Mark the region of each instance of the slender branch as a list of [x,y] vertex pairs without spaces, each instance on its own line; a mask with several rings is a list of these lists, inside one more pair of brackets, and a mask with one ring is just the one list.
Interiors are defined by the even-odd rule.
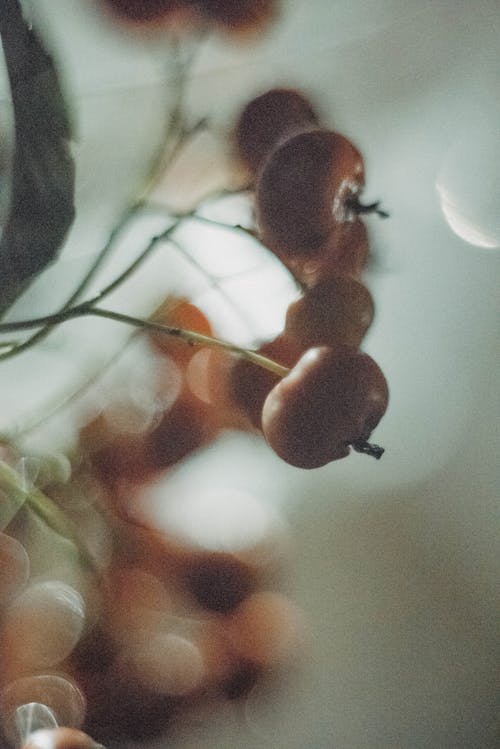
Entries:
[[92,306],[98,303],[128,279],[147,258],[159,243],[166,241],[170,236],[179,226],[182,220],[180,218],[163,232],[153,237],[145,248],[132,262],[129,266],[87,303]]
[[225,350],[251,362],[283,378],[290,370],[253,350],[243,348],[229,342],[193,331],[166,325],[134,317],[121,313],[92,306],[93,300],[60,312],[28,320],[0,324],[0,332],[9,332],[33,328],[43,325],[51,325],[60,324],[69,320],[87,316],[95,316],[117,321],[133,326],[169,335],[183,341],[187,344],[202,346],[214,349]]
[[[98,369],[88,376],[75,387],[71,388],[64,396],[59,397],[55,405],[46,407],[38,414],[32,415],[31,420],[17,430],[16,439],[38,427],[48,418],[52,417],[78,398],[84,391],[95,383],[102,375],[108,369],[114,364],[123,353],[124,349],[120,349],[116,354],[109,359],[104,366],[100,365]],[[167,241],[190,263],[206,278],[211,285],[218,289],[219,293],[227,299],[234,307],[234,302],[224,289],[219,288],[218,280],[201,264],[194,259],[189,253],[172,235],[168,229],[164,234],[155,239]],[[250,324],[247,317],[236,305],[235,310],[245,324]],[[51,330],[54,326],[47,326],[42,330]],[[148,248],[141,254],[144,256]],[[12,436],[8,439],[12,444]]]
[[[250,321],[247,315],[245,315],[237,305],[235,305],[234,301],[225,289],[219,284],[227,278],[234,279],[238,274],[233,273],[229,276],[223,277],[217,277],[208,271],[208,269],[199,262],[184,248],[182,244],[173,237],[169,237],[168,240],[193,268],[198,272],[202,274],[209,284],[209,287],[217,289],[218,293],[230,304],[234,307],[235,311],[243,322],[249,326]],[[247,268],[239,272],[246,275],[249,272]]]
[[135,318],[119,313],[98,308],[90,308],[86,314],[99,316],[172,336],[190,345],[202,346],[214,349],[225,350],[274,373],[281,377],[285,376],[290,372],[289,368],[285,367],[253,350],[243,348],[231,343],[215,337],[209,336],[193,331]]
[[[245,186],[232,188],[223,187],[207,193],[199,199],[196,207],[188,211],[183,212],[179,212],[172,210],[165,203],[149,198],[144,198],[143,207],[166,213],[171,217],[176,219],[181,218],[199,218],[207,221],[214,221],[204,217],[197,213],[197,212],[203,205],[234,196],[241,195],[251,192],[252,187],[248,185]],[[220,222],[219,225],[224,228],[235,229],[235,225]]]
[[240,224],[231,224],[209,218],[195,212],[189,215],[193,219],[200,222],[224,229],[242,232],[251,237],[258,240],[258,235],[256,231],[248,227],[246,227]]
[[191,129],[185,125],[184,100],[187,77],[199,47],[199,39],[197,39],[190,53],[185,59],[181,59],[179,51],[179,40],[174,37],[172,43],[174,50],[174,63],[176,67],[174,82],[174,102],[170,109],[166,127],[158,148],[151,159],[151,165],[144,184],[139,193],[138,201],[143,202],[151,192],[160,177],[168,168],[185,142],[191,135]]

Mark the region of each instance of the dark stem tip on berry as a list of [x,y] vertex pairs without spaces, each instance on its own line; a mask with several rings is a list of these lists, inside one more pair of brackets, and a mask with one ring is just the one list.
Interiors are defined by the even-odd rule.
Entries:
[[368,204],[364,204],[360,202],[357,196],[356,196],[346,201],[347,207],[352,210],[358,215],[375,213],[381,218],[389,218],[390,214],[386,211],[380,208],[380,201],[376,201],[372,203]]
[[383,447],[370,443],[364,440],[359,440],[351,443],[352,448],[357,452],[365,454],[373,457],[378,460],[381,458],[385,451]]

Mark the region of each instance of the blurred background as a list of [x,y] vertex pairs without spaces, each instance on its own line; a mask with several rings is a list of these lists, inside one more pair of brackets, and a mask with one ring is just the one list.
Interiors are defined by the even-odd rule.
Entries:
[[[209,487],[214,497],[237,492],[258,502],[213,505],[215,538],[228,529],[239,538],[272,519],[287,535],[286,595],[303,612],[304,632],[290,671],[276,684],[255,687],[244,701],[198,710],[169,736],[169,745],[181,749],[429,749],[494,749],[500,746],[499,531],[498,433],[500,188],[499,7],[495,1],[285,0],[280,21],[260,38],[240,44],[221,35],[202,41],[187,87],[187,108],[193,120],[207,115],[217,137],[194,145],[193,159],[204,158],[203,177],[217,186],[220,154],[237,114],[246,101],[274,85],[292,86],[308,92],[329,126],[349,136],[366,158],[366,201],[382,199],[391,219],[367,218],[373,257],[365,278],[376,302],[376,318],[364,346],[386,373],[391,395],[389,410],[375,433],[387,451],[379,463],[358,454],[310,473],[284,465],[257,436],[231,431],[175,469],[169,490],[176,498]],[[46,36],[60,65],[74,110],[78,216],[61,258],[10,311],[13,319],[55,310],[104,244],[161,137],[173,95],[168,50],[159,38],[133,38],[128,30],[115,27],[86,0],[27,0],[24,7]],[[185,239],[206,270],[201,274],[178,253],[156,257],[106,304],[136,314],[149,313],[167,292],[186,288],[232,340],[249,345],[278,333],[295,287],[272,258],[249,259],[248,238],[190,227]],[[56,332],[41,348],[0,366],[1,432],[20,431],[28,448],[70,445],[77,427],[60,412],[34,429],[38,415],[116,354],[128,336],[111,323],[88,321]],[[147,503],[156,523],[197,535],[200,512],[212,517],[207,506],[176,514],[176,502],[158,501],[155,486]],[[129,235],[95,280],[95,290],[116,274],[141,240]],[[190,160],[177,177],[177,194],[192,187]],[[139,237],[152,235],[163,224],[154,216],[139,227]],[[8,131],[7,83],[3,80],[1,117]],[[222,216],[240,220],[239,206],[221,206]],[[211,546],[210,521],[205,520],[202,543]]]

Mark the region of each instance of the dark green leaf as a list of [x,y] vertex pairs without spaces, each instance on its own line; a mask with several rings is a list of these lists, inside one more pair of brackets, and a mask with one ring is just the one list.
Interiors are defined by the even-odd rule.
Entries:
[[12,168],[12,184],[9,216],[0,241],[0,314],[4,312],[45,268],[56,259],[74,218],[74,186],[75,168],[70,149],[71,126],[57,71],[52,59],[35,33],[24,21],[18,0],[3,0],[0,12],[0,31],[11,90],[15,125],[15,147]]

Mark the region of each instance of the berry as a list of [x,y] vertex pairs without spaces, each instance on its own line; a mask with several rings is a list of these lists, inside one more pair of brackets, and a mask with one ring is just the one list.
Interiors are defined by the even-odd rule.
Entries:
[[222,691],[228,700],[237,700],[245,698],[255,687],[263,673],[263,668],[257,663],[247,660],[242,659],[238,664],[234,671],[230,675],[221,685]]
[[251,593],[255,586],[254,574],[251,569],[235,556],[225,553],[206,553],[194,554],[188,561],[185,573],[186,586],[200,606],[206,609],[220,613],[227,613],[233,609],[239,604]]
[[370,251],[368,235],[365,224],[359,217],[352,221],[336,222],[328,238],[313,257],[295,257],[287,259],[287,264],[292,274],[305,286],[312,286],[326,279],[339,276],[349,276],[355,279],[359,280],[367,263]]
[[253,177],[270,152],[286,138],[296,133],[318,125],[318,117],[307,97],[300,92],[293,89],[283,88],[274,88],[251,100],[244,108],[239,117],[234,134],[237,156]]
[[83,732],[73,728],[63,727],[59,727],[54,729],[40,729],[32,733],[29,738],[23,749],[92,749],[97,745],[90,736]]
[[344,346],[328,347],[324,346],[308,350],[288,374],[271,391],[265,401],[262,414],[262,426],[264,435],[269,444],[282,459],[294,466],[308,469],[319,467],[348,455],[352,445],[356,450],[380,457],[382,450],[376,446],[371,446],[367,441],[386,410],[388,402],[388,388],[384,375],[373,359],[351,347]]
[[301,298],[289,306],[286,316],[285,333],[299,346],[304,348],[326,345],[343,344],[358,347],[371,324],[374,317],[374,304],[370,293],[364,285],[352,278],[336,277],[322,282],[307,290]]
[[257,185],[256,200],[257,219],[263,242],[279,256],[285,259],[296,256],[315,256],[333,232],[336,223],[352,219],[354,215],[351,203],[364,186],[364,163],[360,152],[348,139],[338,133],[327,130],[313,130],[298,134],[288,139],[272,153],[263,168]]
[[[228,385],[231,399],[236,406],[250,421],[255,428],[261,429],[261,419],[262,407],[267,396],[271,390],[279,381],[279,377],[268,370],[258,368],[253,364],[244,360],[236,360],[230,372]],[[293,366],[297,361],[302,353],[302,348],[284,334],[264,344],[258,349],[259,353],[287,367]]]
[[150,465],[154,471],[160,471],[170,467],[204,445],[214,437],[217,428],[210,418],[210,409],[201,401],[192,394],[190,390],[186,387],[170,409],[166,411],[156,427],[147,434],[145,441],[145,449]]
[[177,12],[182,6],[182,0],[105,0],[109,10],[121,19],[130,22],[142,24],[154,24],[158,22],[162,22],[170,16]]
[[[274,20],[278,13],[278,0],[272,0],[232,0],[197,0],[195,7],[200,14],[223,30],[243,34],[253,34],[265,28]],[[183,0],[188,7],[191,3],[187,0]]]

